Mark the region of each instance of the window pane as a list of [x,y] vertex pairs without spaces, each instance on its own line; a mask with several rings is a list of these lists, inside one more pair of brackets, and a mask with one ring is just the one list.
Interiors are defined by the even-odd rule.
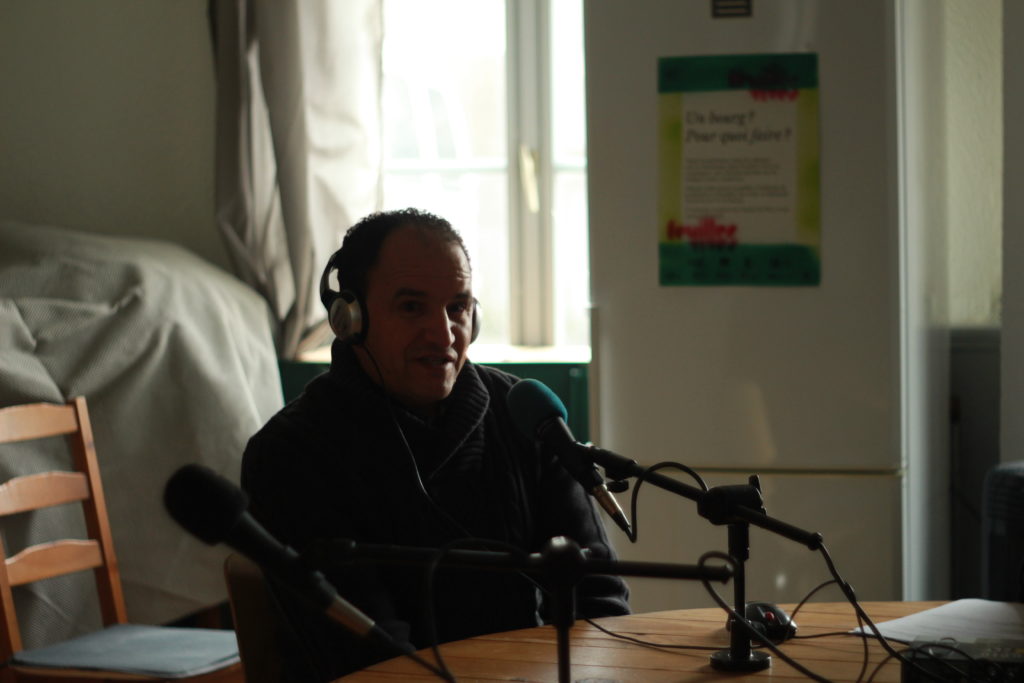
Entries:
[[590,341],[589,314],[589,265],[586,176],[582,171],[555,172],[553,194],[555,231],[554,250],[555,257],[554,272],[555,346],[589,346]]
[[582,2],[578,0],[551,0],[552,91],[551,96],[553,185],[554,277],[555,344],[559,346],[590,346],[589,316],[589,266],[586,173],[586,131]]
[[384,83],[384,164],[414,160],[425,163],[441,160],[456,161],[467,166],[503,164],[506,156],[505,35],[505,11],[503,0],[385,0],[383,61]]
[[580,0],[551,0],[551,83],[553,164],[557,167],[561,166],[584,167],[586,158],[586,133],[583,28],[582,4]]

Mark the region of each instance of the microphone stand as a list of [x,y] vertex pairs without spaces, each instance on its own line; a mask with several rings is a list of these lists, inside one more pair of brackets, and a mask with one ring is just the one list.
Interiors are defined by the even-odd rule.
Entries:
[[[698,500],[698,512],[714,524],[728,524],[728,552],[736,561],[734,569],[734,601],[736,613],[745,616],[745,563],[749,558],[749,523],[744,521],[734,521],[733,510],[738,504],[764,513],[758,477],[754,475],[750,477],[748,486],[724,486],[712,488]],[[730,648],[718,651],[711,655],[711,663],[714,668],[729,671],[758,671],[770,667],[771,656],[765,652],[752,650],[750,643],[751,632],[746,624],[733,620],[730,635]]]
[[[809,532],[766,515],[762,501],[758,476],[750,476],[748,485],[711,487],[707,492],[656,472],[644,474],[645,470],[633,460],[604,449],[578,444],[592,461],[602,466],[610,479],[620,481],[629,478],[641,478],[661,488],[697,502],[699,514],[715,525],[728,525],[728,552],[736,561],[733,577],[735,611],[745,618],[745,563],[749,558],[749,526],[752,524],[816,550],[821,547],[822,539],[821,533]],[[710,657],[713,668],[731,671],[758,671],[770,666],[770,656],[765,653],[751,650],[750,644],[751,630],[744,621],[734,620],[730,636],[730,648],[716,652]]]
[[302,554],[303,559],[312,566],[330,563],[368,561],[375,563],[426,565],[434,562],[444,566],[488,570],[521,572],[542,575],[553,588],[552,622],[556,630],[559,683],[571,683],[570,644],[569,632],[575,621],[575,586],[584,575],[594,574],[689,579],[725,582],[735,574],[728,566],[717,567],[649,562],[638,562],[593,558],[573,540],[563,536],[550,538],[540,553],[518,553],[456,549],[446,550],[440,555],[437,549],[405,546],[357,543],[348,539],[321,542]]

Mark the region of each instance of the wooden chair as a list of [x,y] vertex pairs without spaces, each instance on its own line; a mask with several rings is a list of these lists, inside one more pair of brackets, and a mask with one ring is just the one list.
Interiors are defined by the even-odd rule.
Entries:
[[[0,485],[0,517],[79,501],[84,513],[87,539],[61,539],[30,546],[9,558],[0,540],[0,619],[4,631],[0,636],[0,683],[19,681],[52,682],[111,680],[186,681],[208,683],[244,680],[231,631],[127,625],[126,611],[85,398],[74,398],[65,405],[37,403],[0,409],[0,444],[28,441],[68,434],[71,447],[72,471],[49,472],[16,477]],[[100,631],[49,646],[24,651],[11,587],[88,569],[94,570],[104,628]],[[172,673],[165,656],[180,654],[191,659],[175,663],[184,668]],[[197,672],[193,677],[180,677],[181,670]],[[196,659],[202,655],[208,658],[204,664]],[[139,674],[140,670],[165,673]],[[83,651],[88,659],[78,659]]]
[[229,600],[243,668],[247,683],[278,683],[281,679],[283,665],[276,630],[277,619],[261,568],[244,556],[233,553],[226,558],[224,568]]

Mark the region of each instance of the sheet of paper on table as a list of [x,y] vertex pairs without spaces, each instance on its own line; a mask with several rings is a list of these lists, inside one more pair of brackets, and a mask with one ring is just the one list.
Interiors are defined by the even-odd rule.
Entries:
[[[957,600],[935,608],[877,624],[880,631],[886,638],[902,641],[926,640],[933,641],[952,638],[960,642],[969,642],[979,640],[999,640],[1024,641],[1024,604],[971,598]],[[851,633],[872,633],[869,627],[854,629]]]

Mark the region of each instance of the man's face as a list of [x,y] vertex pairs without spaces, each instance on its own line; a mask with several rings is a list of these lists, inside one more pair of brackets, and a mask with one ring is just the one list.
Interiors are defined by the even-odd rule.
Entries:
[[444,241],[435,233],[413,226],[397,228],[385,239],[375,265],[368,271],[366,301],[369,321],[368,332],[363,345],[355,347],[360,363],[367,374],[410,410],[425,415],[433,414],[441,401],[449,395],[464,364],[471,335],[473,298],[471,288],[471,273],[467,258],[457,243]]

